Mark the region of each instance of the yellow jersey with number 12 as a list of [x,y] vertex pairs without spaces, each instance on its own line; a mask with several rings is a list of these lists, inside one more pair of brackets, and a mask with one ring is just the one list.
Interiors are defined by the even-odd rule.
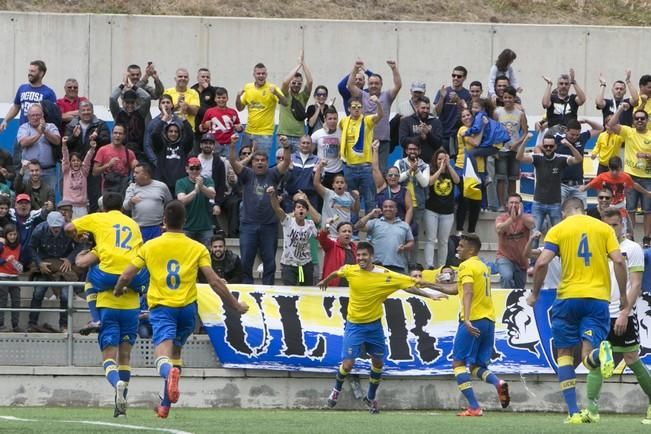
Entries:
[[574,215],[566,218],[561,222],[550,229],[545,239],[545,249],[552,251],[561,258],[561,280],[556,297],[560,299],[577,298],[588,298],[609,301],[611,288],[608,255],[614,251],[619,250],[619,244],[614,231],[610,226],[603,222],[586,215]]
[[491,293],[490,272],[487,266],[476,256],[472,257],[464,261],[459,265],[458,274],[458,287],[460,306],[459,319],[464,322],[463,298],[464,294],[463,284],[472,284],[473,296],[470,311],[470,320],[488,319],[495,322],[495,313]]
[[150,274],[150,283],[147,294],[147,301],[150,309],[157,306],[176,307],[184,307],[197,300],[197,290],[196,286],[197,276],[200,267],[211,267],[210,255],[206,247],[202,244],[189,238],[182,233],[174,232],[165,232],[161,236],[146,242],[131,263],[140,269],[146,266]]

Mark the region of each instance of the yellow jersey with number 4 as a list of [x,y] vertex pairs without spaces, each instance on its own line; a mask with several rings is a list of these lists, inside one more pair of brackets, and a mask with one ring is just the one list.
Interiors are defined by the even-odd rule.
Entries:
[[609,254],[619,249],[619,244],[614,231],[610,226],[603,222],[586,215],[574,215],[566,218],[561,222],[550,229],[545,239],[545,249],[552,251],[561,258],[561,281],[558,288],[557,295],[558,299],[579,298],[588,298],[609,301],[611,284],[608,260]]
[[459,295],[460,307],[459,319],[464,322],[463,296],[464,298],[464,284],[472,284],[472,288],[473,295],[470,310],[470,320],[488,319],[495,322],[495,312],[491,294],[490,272],[487,266],[475,255],[464,261],[459,265],[457,282]]
[[150,274],[150,282],[147,294],[147,301],[150,309],[157,306],[176,307],[183,307],[197,300],[196,280],[200,267],[211,267],[210,255],[206,247],[202,244],[189,238],[182,233],[174,232],[165,232],[161,236],[146,242],[131,263],[139,269],[146,266]]
[[134,220],[117,210],[106,212],[101,212],[89,214],[71,221],[78,234],[89,233],[93,235],[96,245],[95,250],[99,259],[99,269],[110,274],[121,274],[135,256],[138,250],[142,246],[143,242],[139,226]]

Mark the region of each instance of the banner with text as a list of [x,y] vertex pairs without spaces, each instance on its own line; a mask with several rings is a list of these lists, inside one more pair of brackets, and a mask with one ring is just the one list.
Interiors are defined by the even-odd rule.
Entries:
[[[224,367],[323,372],[332,372],[339,366],[348,294],[348,288],[329,288],[326,293],[312,287],[294,288],[278,286],[228,285],[234,294],[250,306],[245,316],[223,307],[220,298],[206,285],[199,285],[199,313],[219,359]],[[458,325],[459,300],[457,296],[437,301],[398,291],[384,302],[385,315],[382,320],[386,336],[387,348],[384,371],[390,375],[438,375],[451,373],[451,356],[453,341]],[[499,374],[531,374],[555,372],[555,350],[551,336],[550,310],[556,291],[543,291],[534,309],[526,304],[527,291],[494,289],[493,296],[496,312],[495,346],[490,369]],[[642,358],[647,364],[651,363],[651,309],[651,295],[645,295],[638,302],[639,325]],[[369,360],[359,360],[354,367],[361,372],[368,369]],[[619,373],[625,368],[621,356],[616,358]],[[577,372],[586,372],[582,366],[577,367]],[[577,365],[582,358],[575,357]]]

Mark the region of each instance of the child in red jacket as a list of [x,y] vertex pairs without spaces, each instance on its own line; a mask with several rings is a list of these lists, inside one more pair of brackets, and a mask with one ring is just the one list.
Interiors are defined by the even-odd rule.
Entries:
[[[7,280],[16,281],[19,275],[23,270],[23,266],[18,260],[20,253],[20,244],[18,238],[18,232],[16,226],[12,224],[8,224],[4,226],[4,238],[0,238],[0,280]],[[6,307],[10,295],[11,297],[11,308],[20,308],[20,288],[17,286],[0,287],[0,307]],[[23,330],[19,328],[19,312],[15,311],[11,312],[12,328],[13,332],[22,332]],[[0,317],[0,332],[6,332],[10,331],[9,327],[4,327],[4,311]]]

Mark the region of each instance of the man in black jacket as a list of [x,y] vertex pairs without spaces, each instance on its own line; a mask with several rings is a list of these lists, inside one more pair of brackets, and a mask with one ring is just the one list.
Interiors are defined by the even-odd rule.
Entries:
[[220,235],[216,235],[212,237],[210,247],[212,268],[218,276],[230,284],[235,283],[242,283],[242,270],[240,257],[230,250],[226,250],[224,237]]
[[427,164],[431,163],[431,158],[435,151],[442,146],[442,128],[441,121],[430,114],[430,102],[429,98],[423,96],[417,100],[416,107],[416,113],[410,116],[402,118],[400,122],[399,133],[399,143],[405,150],[407,143],[416,143],[420,146],[421,152],[420,156]]

